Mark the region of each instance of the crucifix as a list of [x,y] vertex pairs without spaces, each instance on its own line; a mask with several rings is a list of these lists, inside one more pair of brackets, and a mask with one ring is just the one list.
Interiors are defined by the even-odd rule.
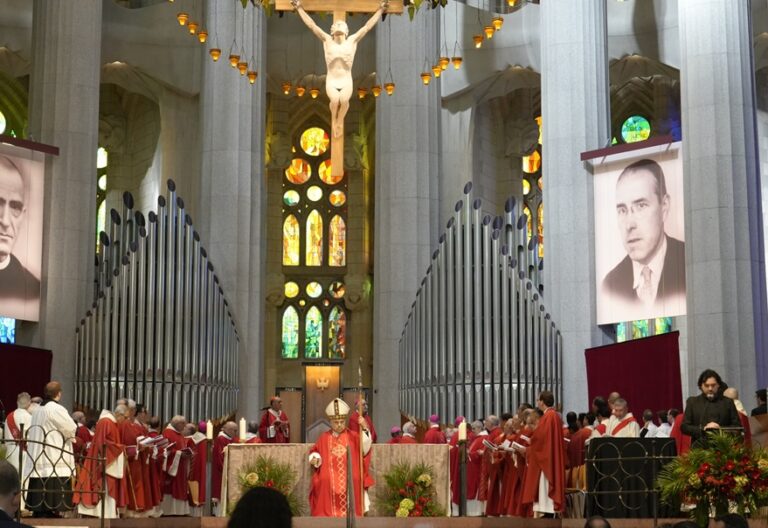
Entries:
[[[344,119],[349,107],[349,103],[353,90],[352,67],[358,42],[376,25],[383,13],[402,13],[403,7],[402,2],[395,1],[393,5],[389,6],[389,0],[276,0],[276,9],[284,11],[295,9],[303,21],[323,43],[325,59],[327,64],[326,91],[330,101],[331,119],[331,168],[332,176],[342,176],[344,172]],[[374,13],[359,31],[350,36],[346,20],[346,12],[357,13]],[[330,34],[325,32],[311,19],[307,12],[333,12],[333,21]]]

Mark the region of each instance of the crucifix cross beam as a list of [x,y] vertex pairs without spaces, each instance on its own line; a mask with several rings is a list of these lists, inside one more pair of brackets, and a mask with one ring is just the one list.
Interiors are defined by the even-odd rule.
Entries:
[[[328,69],[326,76],[326,92],[329,98],[331,113],[331,175],[340,178],[344,173],[344,118],[348,110],[353,88],[353,80],[351,75],[353,62],[358,43],[378,22],[386,9],[386,13],[402,13],[403,1],[393,0],[391,6],[387,0],[276,0],[276,9],[290,11],[296,9],[301,19],[323,43],[325,57]],[[374,13],[356,33],[350,35],[345,19],[347,12],[362,13]],[[330,34],[320,28],[307,12],[333,12],[334,21]]]

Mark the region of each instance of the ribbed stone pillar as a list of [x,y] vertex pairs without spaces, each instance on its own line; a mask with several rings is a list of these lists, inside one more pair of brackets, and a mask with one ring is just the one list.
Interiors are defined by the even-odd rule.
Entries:
[[[266,27],[263,12],[249,5],[245,12],[245,40],[249,63],[252,49],[259,75],[256,84],[252,85],[228,64],[228,50],[236,28],[241,34],[243,10],[239,2],[220,3],[207,2],[206,17],[211,43],[217,34],[222,56],[216,64],[207,55],[203,63],[203,76],[201,92],[201,149],[200,218],[195,220],[202,228],[202,238],[208,250],[237,324],[240,337],[239,383],[240,387],[238,413],[251,419],[257,418],[264,401],[262,380],[263,356],[262,342],[264,302],[262,286],[263,282],[266,210],[264,200],[266,195],[264,169],[265,58]],[[234,20],[237,9],[237,26]]]
[[101,41],[102,1],[98,0],[74,0],[63,2],[33,0],[33,54],[30,87],[30,137],[37,141],[58,146],[61,155],[47,157],[45,180],[45,203],[40,324],[23,324],[18,341],[53,350],[52,378],[62,382],[64,405],[72,405],[75,350],[75,329],[92,301],[93,262],[95,247],[95,204]]
[[434,80],[428,87],[423,86],[418,76],[426,56],[435,61],[439,47],[439,17],[423,5],[414,22],[409,21],[408,16],[391,16],[377,27],[377,69],[383,79],[390,65],[397,86],[394,96],[383,95],[377,99],[376,122],[374,300],[374,381],[373,415],[377,429],[384,430],[399,422],[398,379],[398,342],[421,279],[429,266],[432,247],[437,244],[439,158],[438,153],[440,100],[439,83]]
[[766,387],[766,333],[764,248],[761,212],[761,192],[757,167],[754,83],[750,3],[739,0],[679,0],[682,117],[684,158],[688,352],[689,389],[694,392],[698,375],[705,367],[718,370],[726,382],[740,390],[745,401],[749,401],[758,380],[760,387]]
[[541,0],[541,20],[542,92],[545,253],[545,302],[563,336],[564,390],[564,409],[584,408],[587,403],[587,391],[584,349],[602,343],[601,333],[596,324],[595,297],[593,202],[592,177],[580,158],[580,152],[605,146],[609,138],[609,96],[607,75],[606,0],[575,1],[571,0]]

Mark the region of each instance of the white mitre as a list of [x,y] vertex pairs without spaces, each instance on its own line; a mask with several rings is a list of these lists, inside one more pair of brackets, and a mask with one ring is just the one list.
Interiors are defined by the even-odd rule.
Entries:
[[350,411],[349,405],[343,400],[339,398],[334,398],[328,405],[325,410],[326,414],[330,420],[337,419],[346,419]]

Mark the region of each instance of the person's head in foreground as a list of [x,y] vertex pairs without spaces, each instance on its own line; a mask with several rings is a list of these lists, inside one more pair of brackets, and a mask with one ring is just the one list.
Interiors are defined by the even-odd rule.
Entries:
[[264,487],[255,487],[246,492],[237,503],[227,525],[228,528],[292,528],[292,513],[286,497],[275,489]]
[[611,528],[611,526],[607,519],[601,516],[593,516],[589,518],[585,522],[584,528]]
[[19,508],[21,496],[20,489],[20,482],[19,475],[15,468],[8,462],[4,460],[0,460],[0,509],[4,511],[8,516],[13,517]]

